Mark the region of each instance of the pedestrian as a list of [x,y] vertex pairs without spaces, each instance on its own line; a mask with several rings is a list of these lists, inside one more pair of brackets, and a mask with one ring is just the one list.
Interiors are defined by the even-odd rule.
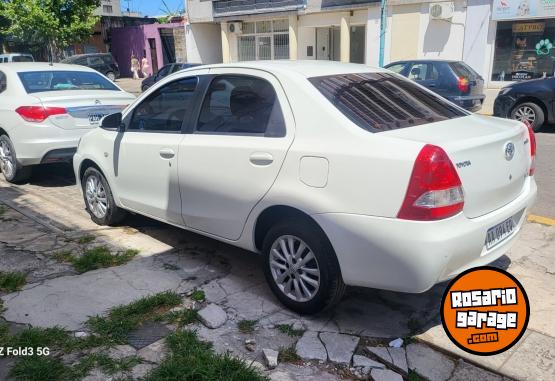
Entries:
[[132,54],[131,59],[131,71],[133,74],[133,78],[134,80],[138,80],[139,78],[139,74],[140,67],[139,62],[137,58],[134,54]]
[[141,63],[141,70],[144,77],[145,78],[149,76],[149,70],[150,66],[149,65],[148,60],[145,55],[145,57],[142,58]]

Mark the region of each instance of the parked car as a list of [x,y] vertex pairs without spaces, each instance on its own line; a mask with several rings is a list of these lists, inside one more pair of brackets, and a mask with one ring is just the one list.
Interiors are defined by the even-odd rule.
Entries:
[[120,77],[120,72],[118,64],[110,53],[94,53],[92,54],[85,54],[75,55],[67,58],[61,61],[61,63],[70,64],[80,65],[89,67],[101,73],[113,81]]
[[120,111],[132,102],[135,98],[92,69],[71,65],[40,63],[10,63],[0,65],[0,168],[5,179],[9,182],[18,182],[26,180],[31,174],[32,166],[63,161],[71,161],[79,140],[85,133],[98,126],[101,118],[105,115]]
[[198,66],[201,64],[189,63],[172,63],[163,66],[158,72],[151,76],[144,79],[142,82],[141,88],[143,92],[145,91],[157,82],[161,80],[167,76],[176,72],[182,70]]
[[31,54],[19,53],[12,53],[8,54],[0,54],[0,63],[17,62],[34,62],[34,58]]
[[395,73],[362,65],[315,62],[281,62],[277,61],[205,66],[181,71],[157,83],[122,113],[106,116],[99,127],[82,138],[74,159],[74,171],[91,219],[100,225],[119,224],[129,210],[264,255],[264,273],[273,292],[282,303],[299,313],[314,313],[339,301],[347,285],[360,286],[414,293],[422,292],[466,269],[494,261],[509,250],[536,196],[534,173],[535,142],[533,132],[520,122],[473,115]]
[[516,82],[501,89],[494,103],[494,116],[515,119],[521,121],[530,123],[534,131],[539,131],[542,127],[544,123],[555,123],[555,113],[553,106],[555,103],[555,78],[550,78],[529,80],[520,82]]
[[475,112],[479,111],[483,104],[485,97],[483,90],[484,84],[483,78],[467,64],[461,61],[425,60],[412,60],[410,61],[399,61],[391,63],[385,66],[386,68],[411,79],[433,91],[452,102],[470,111]]

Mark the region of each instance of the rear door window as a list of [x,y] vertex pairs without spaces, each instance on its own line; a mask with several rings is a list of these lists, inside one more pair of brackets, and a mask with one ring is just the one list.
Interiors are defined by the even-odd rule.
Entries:
[[203,103],[197,124],[196,132],[223,135],[255,135],[269,137],[283,137],[286,133],[285,123],[279,101],[275,91],[271,83],[261,78],[239,75],[222,75],[215,78],[210,85]]
[[414,83],[396,74],[383,73],[362,73],[344,74],[309,78],[310,82],[330,101],[330,105],[338,109],[353,122],[362,128],[372,132],[378,132],[416,126],[434,122],[466,116],[470,114],[431,92],[421,88]]
[[99,57],[97,56],[93,56],[95,57],[89,57],[87,58],[89,67],[90,66],[100,66],[104,65],[104,61]]

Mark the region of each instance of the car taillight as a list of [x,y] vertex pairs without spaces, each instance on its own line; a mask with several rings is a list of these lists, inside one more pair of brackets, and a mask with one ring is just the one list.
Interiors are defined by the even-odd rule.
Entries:
[[530,145],[531,164],[529,172],[529,176],[534,176],[536,167],[535,165],[536,157],[536,152],[537,148],[534,130],[533,129],[531,125],[528,121],[524,121],[525,124],[528,130]]
[[465,93],[469,91],[470,84],[468,79],[464,77],[459,77],[457,85],[458,85],[458,89],[462,92]]
[[16,109],[16,111],[23,119],[29,122],[42,122],[51,116],[56,115],[60,115],[67,114],[67,110],[65,108],[57,107],[31,106],[22,106]]
[[400,219],[423,221],[430,221],[444,219],[455,215],[462,211],[464,206],[464,194],[461,181],[450,159],[442,148],[432,145],[426,145],[421,150],[415,162],[404,201],[398,215]]

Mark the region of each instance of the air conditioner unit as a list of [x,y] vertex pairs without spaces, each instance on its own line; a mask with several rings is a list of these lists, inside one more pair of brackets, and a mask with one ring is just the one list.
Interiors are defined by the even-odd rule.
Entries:
[[435,20],[443,20],[452,19],[454,12],[454,2],[441,2],[439,3],[431,3],[429,9],[430,19]]
[[242,31],[242,23],[240,22],[232,22],[234,23],[230,23],[228,27],[230,33],[241,33]]

